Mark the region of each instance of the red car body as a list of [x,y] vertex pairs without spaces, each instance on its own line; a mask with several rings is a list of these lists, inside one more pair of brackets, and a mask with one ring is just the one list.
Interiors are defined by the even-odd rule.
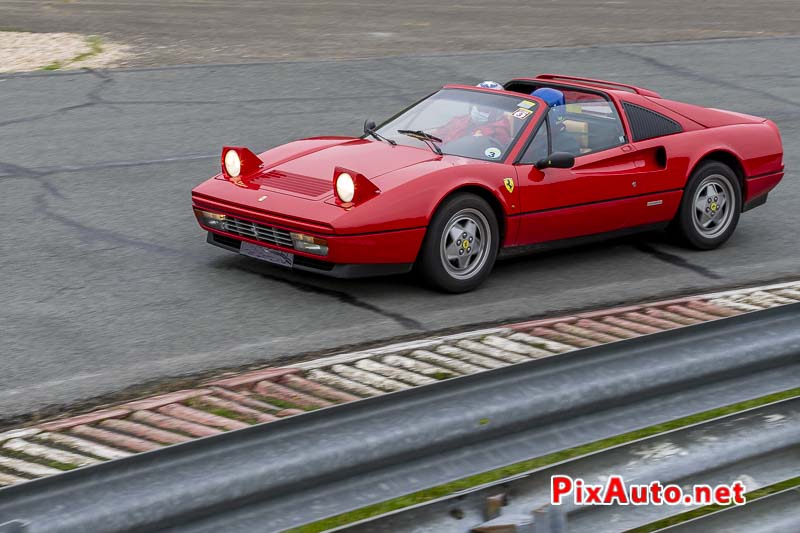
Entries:
[[[260,165],[237,182],[221,172],[192,190],[194,209],[228,216],[247,225],[225,230],[200,223],[209,233],[209,242],[237,252],[242,241],[293,254],[293,267],[340,277],[406,272],[416,262],[429,225],[441,202],[458,191],[468,191],[485,199],[495,212],[500,227],[500,255],[560,244],[589,236],[601,236],[664,225],[676,217],[689,176],[702,161],[720,160],[736,172],[741,190],[741,212],[761,204],[783,176],[783,150],[777,126],[767,119],[667,100],[646,89],[606,81],[543,74],[536,78],[518,78],[505,84],[505,92],[536,103],[533,115],[503,158],[491,161],[436,153],[424,146],[396,146],[366,137],[317,137],[290,142],[257,155]],[[615,107],[625,131],[625,140],[618,146],[576,156],[572,168],[538,168],[519,159],[546,112],[547,104],[530,95],[530,89],[544,86],[602,96]],[[334,174],[343,169],[355,173],[375,186],[375,194],[359,205],[342,203],[334,192]],[[263,238],[263,232],[296,232],[326,240],[329,252],[324,256],[296,249],[289,241]],[[650,111],[678,126],[680,131],[639,140],[632,130],[632,117],[646,121]],[[444,88],[484,92],[498,91],[450,84]],[[262,235],[250,228],[263,228]]]

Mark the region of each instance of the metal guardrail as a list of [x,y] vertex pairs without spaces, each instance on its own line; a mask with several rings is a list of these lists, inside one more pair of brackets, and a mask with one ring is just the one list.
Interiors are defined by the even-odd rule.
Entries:
[[[566,503],[557,507],[550,506],[550,477],[555,474],[584,479],[586,483],[600,483],[610,474],[622,475],[628,484],[647,484],[654,480],[687,488],[700,483],[712,486],[740,481],[750,491],[800,476],[800,398],[793,398],[700,423],[603,450],[424,504],[372,519],[341,529],[353,533],[498,533],[539,533],[544,530],[553,533],[614,533],[646,525],[693,508],[688,506],[577,506]],[[780,523],[793,522],[799,526],[782,531],[800,531],[800,506],[782,514]],[[748,515],[749,503],[738,515]],[[760,517],[764,525],[775,523]],[[728,531],[709,528],[704,531]],[[558,526],[549,523],[554,518]]]
[[484,471],[760,395],[796,387],[800,381],[800,304],[787,306],[573,352],[350,403],[80,469],[0,489],[0,523],[19,520],[27,532],[117,531],[278,531]]
[[772,494],[751,502],[742,507],[732,507],[661,530],[666,533],[704,533],[716,531],[756,533],[793,532],[800,531],[800,489],[794,488]]

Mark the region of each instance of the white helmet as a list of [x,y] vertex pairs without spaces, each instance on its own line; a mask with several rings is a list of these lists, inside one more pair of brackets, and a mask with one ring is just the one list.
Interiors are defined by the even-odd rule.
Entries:
[[478,87],[490,89],[502,90],[503,86],[499,83],[494,81],[488,80],[480,83],[476,85]]

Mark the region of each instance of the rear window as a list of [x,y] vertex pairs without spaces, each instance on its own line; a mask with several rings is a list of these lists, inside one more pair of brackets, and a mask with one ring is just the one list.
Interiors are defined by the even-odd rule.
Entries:
[[675,134],[683,131],[679,123],[659,113],[638,105],[627,102],[621,102],[630,126],[633,141],[640,141]]

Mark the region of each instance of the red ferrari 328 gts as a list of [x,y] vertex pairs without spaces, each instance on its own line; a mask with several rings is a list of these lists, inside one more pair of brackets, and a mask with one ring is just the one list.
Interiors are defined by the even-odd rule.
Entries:
[[531,78],[514,79],[495,89],[449,84],[379,125],[365,123],[363,137],[317,137],[291,142],[257,155],[242,146],[222,149],[222,172],[192,190],[194,212],[210,243],[241,254],[296,269],[338,277],[353,277],[407,272],[415,267],[431,285],[448,292],[470,291],[486,279],[498,257],[656,227],[667,227],[687,245],[704,250],[718,247],[732,235],[741,213],[762,204],[783,176],[783,150],[778,127],[768,119],[663,99],[656,92],[617,82],[546,74]]

